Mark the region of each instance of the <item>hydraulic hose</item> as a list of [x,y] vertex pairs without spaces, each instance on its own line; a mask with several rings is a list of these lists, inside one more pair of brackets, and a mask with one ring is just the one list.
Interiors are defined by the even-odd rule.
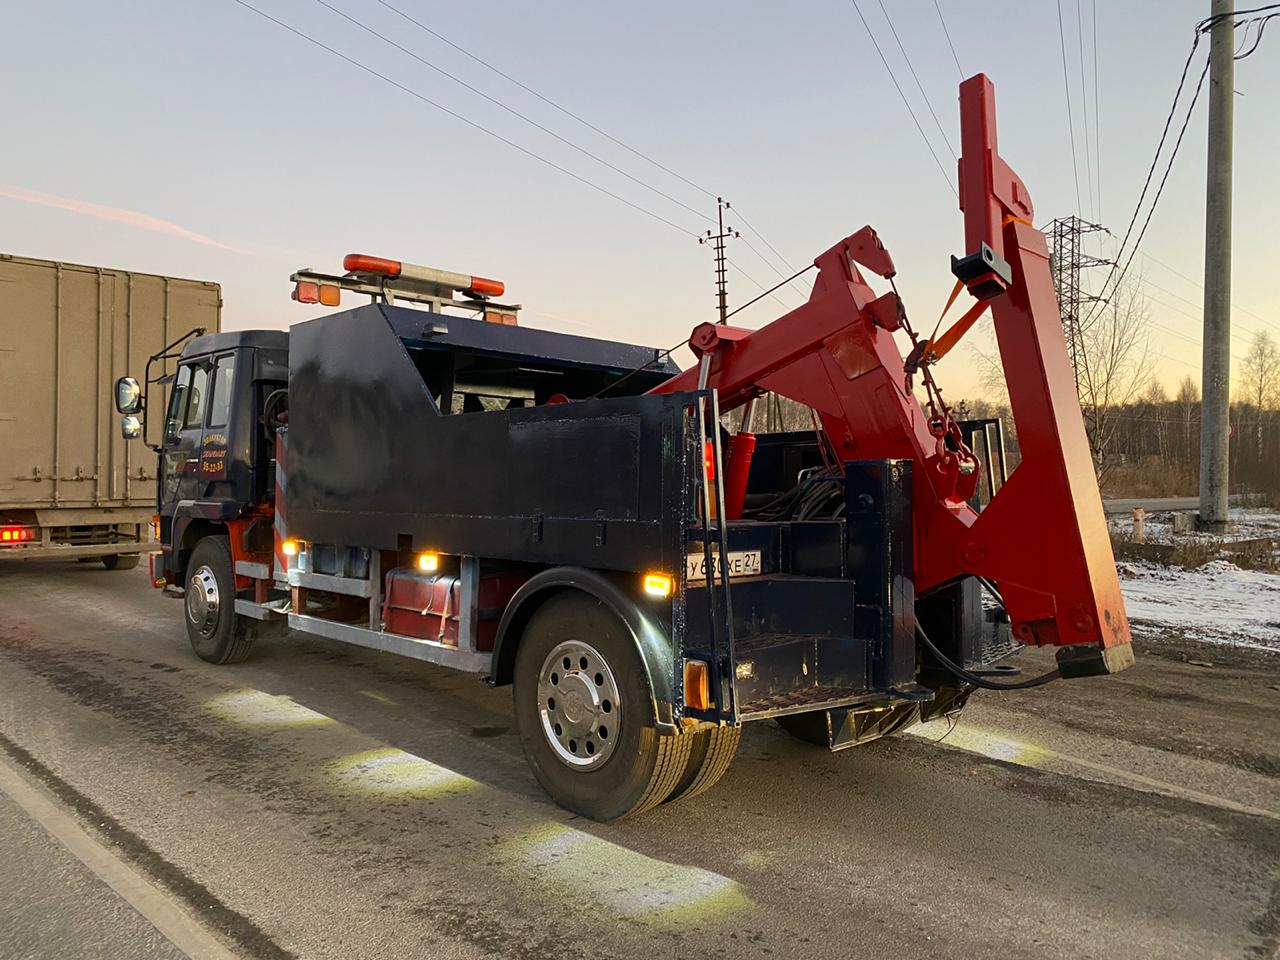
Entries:
[[971,685],[988,690],[1014,690],[1027,689],[1040,686],[1061,678],[1061,672],[1056,669],[1037,677],[1013,683],[995,683],[965,669],[952,661],[931,641],[917,621],[915,628],[916,635],[939,663],[950,672]]

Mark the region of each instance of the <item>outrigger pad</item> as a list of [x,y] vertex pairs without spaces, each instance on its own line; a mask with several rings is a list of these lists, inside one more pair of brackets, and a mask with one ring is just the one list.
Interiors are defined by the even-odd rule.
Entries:
[[1094,644],[1067,646],[1059,648],[1056,653],[1058,667],[1063,678],[1073,678],[1114,674],[1133,666],[1136,661],[1131,643],[1126,643],[1104,648],[1100,645]]

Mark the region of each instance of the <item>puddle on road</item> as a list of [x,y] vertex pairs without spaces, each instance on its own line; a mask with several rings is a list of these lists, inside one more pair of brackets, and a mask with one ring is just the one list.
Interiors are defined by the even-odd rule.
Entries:
[[325,726],[337,723],[332,718],[297,703],[287,696],[274,696],[255,689],[244,688],[215,696],[203,702],[203,709],[225,720],[242,726],[280,728]]
[[750,908],[753,904],[736,881],[708,870],[661,861],[563,824],[547,824],[517,837],[501,848],[517,871],[516,882],[528,886],[540,902],[546,902],[549,893],[564,902],[594,901],[597,906],[617,916],[664,925],[675,925],[697,920],[715,919]]
[[478,787],[478,781],[394,747],[372,750],[338,759],[326,766],[326,771],[342,785],[355,792],[390,797],[426,797]]

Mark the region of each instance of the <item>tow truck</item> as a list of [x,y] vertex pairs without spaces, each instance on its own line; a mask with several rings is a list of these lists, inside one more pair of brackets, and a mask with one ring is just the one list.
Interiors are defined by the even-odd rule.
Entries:
[[[344,294],[367,294],[370,302],[276,331],[236,331],[191,339],[183,351],[163,429],[159,507],[162,552],[153,559],[153,582],[183,598],[187,634],[197,655],[218,664],[242,661],[262,634],[286,629],[471,672],[514,691],[514,720],[535,777],[568,810],[609,821],[707,791],[728,769],[745,723],[772,718],[796,736],[838,751],[960,710],[975,689],[1017,687],[1118,672],[1133,663],[1130,636],[1041,233],[1033,228],[1030,193],[997,151],[993,84],[981,73],[960,85],[963,156],[958,163],[965,250],[950,267],[975,304],[945,333],[917,333],[894,286],[895,263],[874,229],[863,227],[819,255],[808,302],[756,330],[705,322],[687,340],[698,362],[682,372],[664,350],[523,327],[500,282],[357,253],[346,257],[343,275],[298,271],[293,297],[303,303],[338,307]],[[979,512],[971,503],[984,470],[938,388],[933,369],[985,308],[992,314],[1023,458]],[[753,434],[753,406],[772,392],[811,409],[813,431]],[[1057,670],[1022,681],[1006,661],[1022,644],[1057,646]],[[116,385],[122,414],[142,406],[136,381]],[[905,358],[894,337],[900,329],[913,341]],[[216,427],[204,413],[227,406]]]

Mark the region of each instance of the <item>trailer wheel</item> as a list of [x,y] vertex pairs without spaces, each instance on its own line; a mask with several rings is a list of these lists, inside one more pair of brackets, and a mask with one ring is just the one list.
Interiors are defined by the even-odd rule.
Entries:
[[103,566],[108,570],[127,570],[136,568],[139,564],[140,560],[140,555],[136,554],[124,554],[122,555],[108,555],[101,558]]
[[185,618],[189,640],[198,657],[215,664],[237,663],[246,659],[251,651],[255,637],[252,624],[234,614],[235,587],[230,547],[225,537],[208,536],[198,542],[191,555],[186,572]]
[[566,593],[548,600],[532,617],[522,636],[515,660],[514,699],[516,722],[528,760],[539,783],[561,806],[594,820],[610,821],[642,813],[664,800],[678,784],[687,767],[692,737],[663,734],[657,728],[653,699],[644,664],[631,636],[601,602],[580,593]]
[[742,727],[718,727],[697,732],[689,737],[692,741],[689,759],[683,777],[663,803],[668,803],[695,797],[714,786],[727,771],[736,753],[741,737]]

